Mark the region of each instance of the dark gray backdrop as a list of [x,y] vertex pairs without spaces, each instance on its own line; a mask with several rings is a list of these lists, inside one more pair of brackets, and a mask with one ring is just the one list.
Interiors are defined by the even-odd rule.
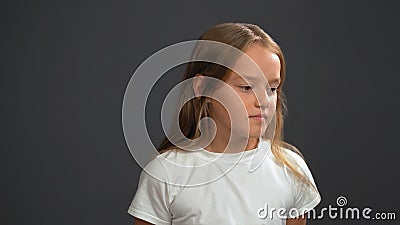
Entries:
[[[51,1],[3,2],[1,10],[1,120],[1,189],[0,224],[132,224],[132,218],[126,211],[135,192],[140,168],[134,161],[124,141],[121,123],[121,109],[124,90],[133,72],[143,60],[156,51],[173,43],[198,38],[208,27],[221,22],[247,22],[257,24],[263,28],[281,45],[287,60],[287,79],[284,90],[288,100],[289,114],[286,121],[285,140],[294,144],[304,153],[323,198],[319,207],[334,205],[339,195],[347,196],[349,206],[362,208],[367,206],[382,212],[396,212],[400,218],[398,160],[400,155],[398,144],[399,107],[398,98],[399,30],[399,15],[396,1],[264,1],[255,2],[247,1],[227,1],[223,3],[208,1],[153,2],[125,1]],[[398,221],[332,220],[326,217],[322,220],[311,221],[307,224],[398,224]],[[166,90],[181,78],[180,67],[165,75],[160,90]],[[155,118],[148,123],[154,140],[161,138],[158,122]],[[153,110],[149,115],[154,117],[162,91],[154,95],[148,108]]]

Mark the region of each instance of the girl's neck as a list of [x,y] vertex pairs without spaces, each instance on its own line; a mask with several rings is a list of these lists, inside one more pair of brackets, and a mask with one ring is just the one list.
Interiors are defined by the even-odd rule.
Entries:
[[[246,137],[232,137],[232,139],[230,143],[229,142],[229,136],[227,137],[222,137],[217,133],[214,139],[209,145],[204,148],[208,151],[220,153],[224,152],[227,153],[235,153],[254,149],[258,146],[259,138],[248,138],[247,143],[246,141]],[[245,148],[241,147],[241,146],[245,145],[242,143],[246,143]]]

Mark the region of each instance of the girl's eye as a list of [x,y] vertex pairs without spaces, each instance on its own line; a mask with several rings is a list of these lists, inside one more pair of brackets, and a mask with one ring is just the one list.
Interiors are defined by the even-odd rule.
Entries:
[[[252,90],[253,88],[252,86],[246,85],[242,85],[244,86],[239,86],[240,89],[244,92],[248,92]],[[270,88],[270,89],[272,93],[276,92],[277,88]]]
[[238,87],[242,89],[242,91],[247,92],[253,89],[252,88],[251,86],[240,86]]

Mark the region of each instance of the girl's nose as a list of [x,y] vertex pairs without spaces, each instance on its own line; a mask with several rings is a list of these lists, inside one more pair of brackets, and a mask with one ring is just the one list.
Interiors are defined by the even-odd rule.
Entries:
[[261,108],[263,109],[268,107],[270,102],[270,97],[268,97],[267,93],[268,92],[264,90],[262,91],[258,91],[256,94],[256,99],[255,97],[256,105],[256,106]]

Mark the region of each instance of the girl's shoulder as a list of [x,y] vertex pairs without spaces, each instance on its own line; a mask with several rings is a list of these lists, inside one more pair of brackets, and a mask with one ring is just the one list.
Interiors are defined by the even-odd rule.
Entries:
[[177,148],[172,148],[168,150],[163,152],[156,156],[158,159],[163,161],[166,160],[173,163],[180,164],[184,165],[185,164],[195,163],[196,160],[198,160],[197,153],[198,152],[194,150],[192,151],[184,150]]
[[305,158],[298,148],[297,148],[293,145],[286,143],[284,148],[283,146],[283,151],[287,160],[294,166],[296,170],[297,170],[311,182],[312,185],[316,187],[316,185],[312,174],[311,169],[305,159]]
[[293,163],[293,162],[299,166],[302,167],[307,166],[306,163],[304,155],[301,152],[297,147],[293,145],[286,142],[283,142],[282,145],[283,154],[285,155],[286,159]]

